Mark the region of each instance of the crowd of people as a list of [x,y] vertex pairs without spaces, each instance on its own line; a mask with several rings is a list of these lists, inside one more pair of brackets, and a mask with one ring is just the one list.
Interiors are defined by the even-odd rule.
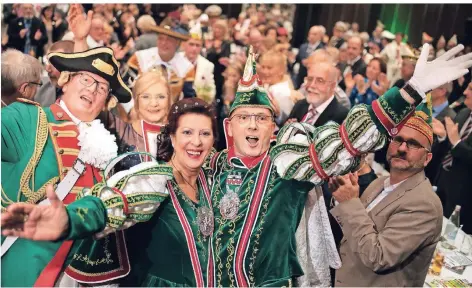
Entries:
[[[443,35],[436,41],[424,32],[422,47],[412,47],[402,33],[391,33],[379,20],[373,33],[359,31],[359,24],[337,21],[330,34],[321,24],[310,28],[305,42],[299,47],[291,46],[292,27],[290,10],[283,4],[246,6],[237,18],[227,18],[219,5],[209,5],[203,12],[194,5],[181,5],[164,15],[153,10],[151,4],[94,4],[87,12],[81,4],[4,4],[1,63],[2,89],[2,286],[69,286],[78,285],[165,286],[422,286],[441,233],[442,219],[461,205],[462,230],[472,234],[472,208],[468,189],[472,144],[472,46],[463,47],[454,34],[447,43]],[[28,265],[18,265],[26,259],[36,259]]]

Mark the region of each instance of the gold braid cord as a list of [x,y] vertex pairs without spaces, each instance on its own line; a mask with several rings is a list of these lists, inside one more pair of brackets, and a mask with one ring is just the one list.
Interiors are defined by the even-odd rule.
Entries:
[[[40,159],[44,149],[48,136],[48,124],[46,114],[44,110],[40,107],[38,107],[38,113],[37,130],[35,142],[35,147],[32,156],[29,161],[20,179],[20,189],[17,201],[20,202],[21,200],[21,192],[26,198],[26,203],[35,203],[44,196],[45,192],[45,185],[35,193],[34,190],[34,176],[36,167]],[[52,183],[55,179],[53,178],[45,184]],[[31,181],[31,184],[32,190],[29,185]]]

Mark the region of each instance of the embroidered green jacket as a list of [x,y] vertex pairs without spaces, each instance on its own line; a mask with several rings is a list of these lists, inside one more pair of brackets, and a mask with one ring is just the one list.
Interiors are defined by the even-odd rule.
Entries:
[[[1,109],[2,116],[1,127],[1,173],[2,195],[1,200],[2,210],[12,203],[17,202],[39,203],[45,196],[45,188],[47,184],[55,184],[63,178],[78,154],[77,138],[78,132],[76,126],[58,104],[54,104],[50,107],[43,109],[33,102],[22,100],[27,103],[17,102]],[[38,242],[22,239],[18,239],[1,259],[1,286],[32,286],[40,274],[56,253],[63,241],[53,242]],[[63,201],[70,204],[75,198],[76,193],[86,186],[90,187],[94,184],[92,168],[88,167],[86,172],[77,182],[73,190]],[[92,213],[84,215],[86,229],[95,230],[102,223],[92,220],[99,214],[107,213],[100,206],[96,208],[96,199],[86,205]],[[6,238],[1,236],[2,244]]]

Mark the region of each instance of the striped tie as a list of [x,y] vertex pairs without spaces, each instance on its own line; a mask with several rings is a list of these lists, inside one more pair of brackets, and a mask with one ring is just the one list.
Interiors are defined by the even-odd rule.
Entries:
[[318,113],[315,108],[311,108],[303,118],[301,122],[307,123],[313,125],[314,125],[315,119],[315,118],[318,114]]
[[[463,131],[462,135],[461,136],[461,141],[463,141],[468,138],[468,137],[472,131],[472,113],[469,117],[467,126]],[[444,158],[442,162],[442,165],[445,170],[448,171],[452,165],[453,159],[451,152],[450,150],[447,155]]]

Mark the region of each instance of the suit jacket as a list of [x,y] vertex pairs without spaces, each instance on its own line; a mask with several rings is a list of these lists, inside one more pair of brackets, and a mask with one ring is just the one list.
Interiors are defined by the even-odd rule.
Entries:
[[429,181],[425,176],[424,172],[419,172],[406,180],[379,202],[371,211],[367,212],[366,208],[383,190],[386,177],[378,178],[367,188],[361,197],[342,202],[331,210],[331,214],[336,218],[344,233],[344,237],[341,242],[340,251],[342,266],[336,273],[336,286],[362,286],[366,287],[375,286],[423,286],[431,260],[442,230],[442,207],[439,199],[435,194]]
[[[469,234],[472,233],[472,195],[470,185],[470,179],[472,179],[472,148],[472,134],[451,150],[452,147],[448,139],[441,143],[440,154],[441,160],[449,150],[453,157],[452,165],[448,171],[444,170],[441,165],[439,170],[439,174],[437,179],[438,193],[443,203],[445,216],[449,218],[456,205],[461,205],[461,221],[463,225],[463,231]],[[471,113],[471,109],[465,108],[458,113],[455,119],[460,131]]]
[[[433,185],[436,185],[436,178],[442,163],[443,157],[442,159],[441,146],[439,142],[436,135],[432,135],[434,136],[434,141],[431,150],[433,155],[432,159],[425,169],[425,173],[428,178]],[[446,107],[437,115],[436,119],[440,121],[445,124],[444,120],[446,116],[452,119],[456,118],[456,112],[452,108]]]
[[[333,121],[339,124],[341,124],[347,116],[349,110],[345,107],[339,103],[335,97],[332,101],[320,115],[316,121],[314,126],[318,127],[319,126],[323,125],[329,121]],[[300,122],[307,113],[309,105],[306,99],[298,101],[293,108],[288,118],[288,119],[295,118]]]
[[[358,74],[360,74],[365,77],[366,77],[366,70],[367,66],[363,59],[362,60],[362,56],[358,61],[353,64],[351,68],[353,77]],[[339,63],[338,66],[341,72],[341,75],[343,75],[344,71],[348,66],[348,64],[346,63]],[[339,85],[344,91],[346,88],[344,81],[344,75],[343,78]]]
[[[300,65],[299,71],[296,80],[296,84],[295,88],[298,89],[301,85],[303,83],[304,79],[307,75],[307,69],[302,63],[302,61],[310,56],[310,54],[308,54],[308,43],[303,43],[300,47],[299,51],[296,57],[296,62],[294,63],[299,63]],[[316,50],[321,49],[325,47],[324,43],[320,41],[319,45],[312,52]]]
[[58,97],[57,93],[58,89],[53,85],[48,76],[45,76],[40,79],[42,80],[43,86],[39,87],[35,95],[34,96],[34,101],[38,103],[43,107],[48,107],[55,103]]
[[[48,38],[46,29],[44,24],[37,18],[33,16],[30,29],[30,40],[31,46],[35,46],[37,48],[33,51],[35,52],[35,57],[43,56],[43,46],[48,42]],[[7,47],[16,49],[23,52],[25,47],[26,41],[26,36],[23,38],[20,37],[20,31],[25,28],[25,19],[22,17],[12,20],[8,26],[7,35],[8,33],[8,42]],[[35,40],[34,37],[35,33],[40,30],[42,34],[41,38],[39,40]]]

